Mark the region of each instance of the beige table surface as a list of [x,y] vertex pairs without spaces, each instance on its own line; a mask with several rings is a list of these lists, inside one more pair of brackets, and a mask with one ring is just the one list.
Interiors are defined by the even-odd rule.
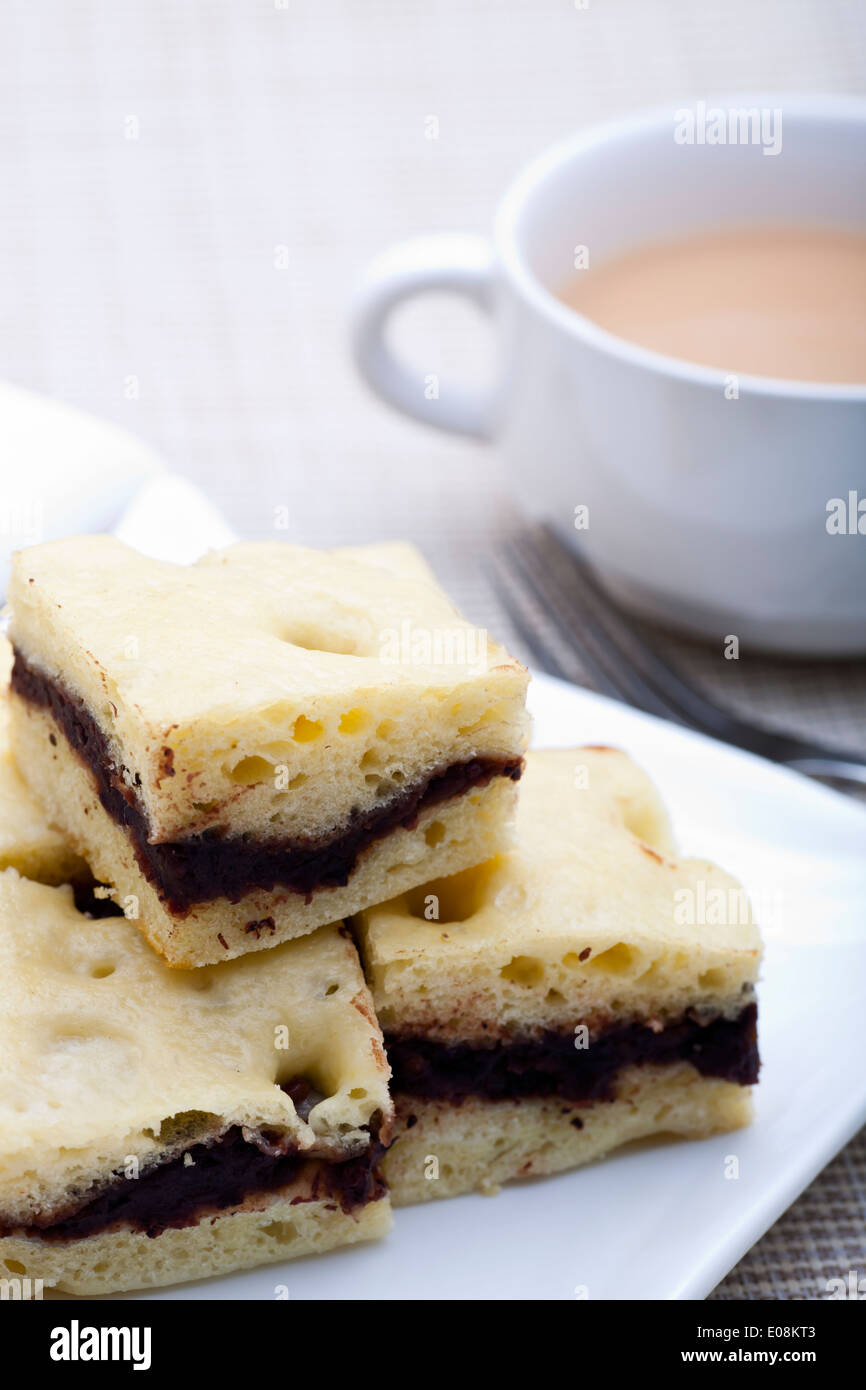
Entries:
[[[865,0],[525,0],[34,0],[4,0],[0,62],[0,121],[2,317],[0,376],[77,403],[136,431],[209,492],[244,537],[272,537],[278,508],[289,508],[289,538],[322,545],[407,536],[422,546],[461,606],[477,621],[516,643],[488,581],[484,560],[514,517],[495,451],[414,427],[372,400],[355,377],[346,352],[346,301],[369,256],[397,238],[430,230],[485,231],[498,194],[518,166],[548,142],[582,125],[647,103],[745,89],[863,91],[866,84]],[[866,1142],[861,1134],[724,1282],[716,1298],[818,1298],[828,1278],[866,1267]],[[695,674],[745,711],[866,749],[866,664],[822,668],[747,660],[725,663],[683,643],[671,647]],[[482,327],[447,303],[413,308],[399,338],[425,372],[479,372],[486,350]]]

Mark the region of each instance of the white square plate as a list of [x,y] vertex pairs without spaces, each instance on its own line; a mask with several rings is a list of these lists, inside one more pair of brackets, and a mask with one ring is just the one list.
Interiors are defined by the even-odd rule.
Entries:
[[[767,948],[759,994],[759,1037],[763,1066],[751,1128],[699,1142],[656,1143],[633,1148],[582,1170],[510,1187],[495,1198],[472,1196],[397,1211],[393,1233],[381,1243],[133,1297],[167,1299],[273,1299],[277,1285],[287,1285],[291,1299],[575,1299],[704,1298],[866,1119],[866,809],[773,764],[549,678],[537,676],[531,690],[536,746],[611,744],[625,749],[651,774],[669,807],[682,852],[714,858],[739,878],[765,911],[762,929]],[[739,1177],[725,1177],[730,1155],[738,1159]],[[186,526],[193,530],[192,499],[187,498]],[[131,526],[124,537],[147,548]]]

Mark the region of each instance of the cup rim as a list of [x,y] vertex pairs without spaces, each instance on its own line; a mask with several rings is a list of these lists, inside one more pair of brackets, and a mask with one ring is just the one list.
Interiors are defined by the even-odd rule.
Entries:
[[501,199],[494,218],[494,241],[499,259],[525,299],[552,325],[608,355],[665,378],[673,378],[685,383],[723,390],[731,374],[736,376],[738,390],[766,398],[866,403],[866,383],[818,382],[728,371],[658,352],[611,333],[575,309],[563,304],[541,281],[530,266],[516,233],[521,211],[537,190],[583,153],[615,139],[622,140],[653,127],[670,126],[674,113],[703,101],[707,107],[780,107],[791,117],[828,121],[857,122],[866,126],[866,99],[847,94],[765,92],[759,94],[740,92],[724,95],[713,94],[641,109],[622,117],[588,126],[548,147],[517,174]]

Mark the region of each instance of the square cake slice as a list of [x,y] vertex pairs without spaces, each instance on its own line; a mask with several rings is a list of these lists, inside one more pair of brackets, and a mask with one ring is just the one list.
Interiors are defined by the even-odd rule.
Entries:
[[10,869],[0,874],[0,1269],[74,1294],[98,1294],[187,1280],[286,1259],[380,1236],[390,1225],[390,1205],[377,1165],[391,1122],[387,1063],[355,948],[345,931],[330,926],[269,952],[193,972],[171,970],[121,916],[95,922],[77,912],[70,889],[34,884]]
[[480,866],[424,886],[360,914],[356,927],[388,1053],[397,1115],[396,1139],[384,1166],[395,1205],[494,1187],[509,1179],[547,1174],[592,1160],[629,1140],[662,1134],[696,1137],[739,1126],[750,1119],[749,1087],[758,1077],[755,988],[762,944],[740,885],[709,862],[676,858],[665,811],[647,777],[621,751],[583,748],[529,753],[518,812],[516,849]]
[[169,964],[186,967],[214,963],[306,933],[440,874],[449,874],[490,857],[507,842],[525,741],[526,671],[458,615],[410,546],[322,553],[280,543],[239,544],[188,567],[152,561],[109,537],[85,537],[38,546],[16,555],[9,592],[15,660],[12,679],[13,745],[20,769],[48,812]]

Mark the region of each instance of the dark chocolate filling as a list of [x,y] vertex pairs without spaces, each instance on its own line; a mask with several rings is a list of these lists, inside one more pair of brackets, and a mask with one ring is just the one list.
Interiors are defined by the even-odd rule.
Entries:
[[680,1061],[690,1062],[702,1075],[750,1086],[757,1081],[759,1066],[757,1042],[757,1005],[753,1002],[744,1007],[736,1019],[717,1018],[706,1023],[687,1016],[656,1031],[644,1024],[634,1023],[608,1029],[591,1038],[587,1049],[575,1048],[575,1034],[549,1031],[523,1039],[489,1045],[447,1044],[424,1037],[386,1035],[386,1046],[392,1073],[391,1092],[456,1103],[473,1096],[496,1100],[551,1096],[573,1101],[613,1100],[617,1075],[626,1066],[643,1064],[664,1065]]
[[197,904],[223,897],[235,902],[252,889],[284,888],[309,898],[317,889],[345,886],[362,851],[398,827],[413,828],[421,811],[485,785],[499,775],[518,781],[524,768],[522,758],[477,758],[455,763],[367,812],[354,812],[347,826],[329,838],[257,841],[247,836],[230,836],[215,828],[176,842],[150,843],[147,817],[125,769],[114,767],[106,736],[83,701],[34,667],[16,650],[12,674],[12,688],[24,701],[48,709],[69,744],[92,772],[101,803],[107,814],[127,831],[141,869],[172,913],[181,915]]
[[154,1238],[167,1228],[185,1227],[256,1197],[276,1193],[303,1178],[303,1193],[292,1199],[293,1204],[317,1200],[330,1202],[347,1214],[384,1196],[386,1188],[377,1166],[385,1147],[374,1137],[366,1151],[354,1158],[338,1162],[299,1155],[295,1150],[276,1156],[245,1140],[241,1129],[234,1127],[215,1141],[194,1145],[183,1155],[157,1166],[135,1179],[117,1175],[98,1195],[62,1215],[51,1214],[44,1223],[21,1229],[0,1227],[0,1234],[32,1235],[51,1242],[79,1239],[123,1225]]

